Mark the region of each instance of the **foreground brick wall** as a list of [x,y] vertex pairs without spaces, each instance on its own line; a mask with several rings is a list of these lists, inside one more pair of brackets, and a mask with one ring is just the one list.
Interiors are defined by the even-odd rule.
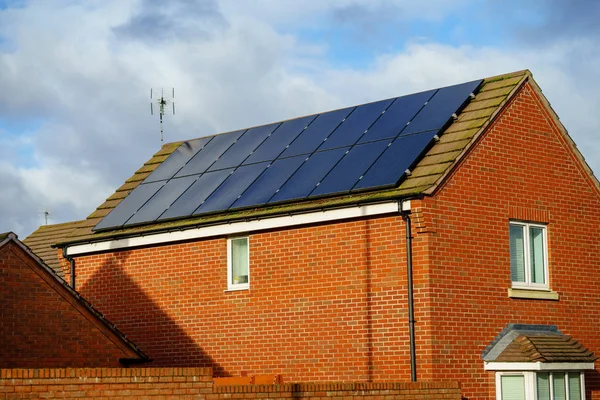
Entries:
[[92,366],[115,367],[120,366],[118,358],[129,358],[133,356],[115,344],[109,336],[92,323],[90,313],[75,307],[57,280],[45,273],[33,258],[14,243],[9,243],[0,248],[0,368],[55,367],[75,366],[80,367]]
[[370,400],[386,399],[391,400],[461,400],[459,382],[384,383],[379,384],[365,383],[296,384],[232,386],[212,387],[212,371],[208,368],[153,368],[109,369],[99,368],[97,369],[58,369],[0,370],[0,399],[72,398],[94,398],[98,399],[125,398],[131,399],[148,398],[205,399],[209,400],[232,399],[269,399],[274,400],[296,398],[312,399],[335,398],[348,398]]
[[[433,361],[434,365],[432,379],[460,379],[465,397],[472,399],[494,398],[494,373],[484,372],[481,352],[508,323],[555,324],[563,333],[571,335],[596,354],[600,356],[600,336],[597,331],[600,314],[600,196],[543,109],[531,87],[525,86],[444,187],[432,198],[426,198],[422,203],[423,223],[417,236],[426,237],[430,244],[431,280]],[[509,298],[508,290],[511,286],[509,248],[509,219],[531,220],[547,224],[549,255],[550,288],[561,296],[558,301]],[[598,372],[586,374],[586,387],[595,399],[600,398]]]

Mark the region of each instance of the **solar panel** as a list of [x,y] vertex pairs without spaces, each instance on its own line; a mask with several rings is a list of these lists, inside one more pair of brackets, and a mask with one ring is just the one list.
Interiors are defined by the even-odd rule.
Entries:
[[264,162],[257,164],[253,164],[241,167],[235,170],[211,195],[203,204],[194,211],[194,214],[198,214],[218,210],[223,210],[228,209],[258,176],[267,168],[268,162]]
[[362,143],[389,138],[393,139],[400,133],[433,96],[436,90],[428,91],[398,98],[389,107],[386,111],[360,139],[357,143]]
[[458,113],[469,100],[469,94],[476,91],[482,81],[473,81],[462,84],[271,124],[192,140],[183,143],[151,174],[96,226],[93,230],[106,230],[120,227],[223,211],[352,192],[392,187],[398,185],[405,175],[405,170],[414,166],[451,119],[453,113]]
[[156,220],[179,196],[195,182],[198,177],[197,175],[193,175],[180,178],[171,179],[168,183],[161,187],[132,217],[126,221],[126,224],[136,224]]
[[358,106],[346,119],[318,149],[323,150],[353,145],[365,132],[384,112],[388,106],[392,103],[393,99],[385,100]]
[[344,155],[350,149],[346,147],[319,152],[315,153],[302,164],[302,165],[270,200],[269,203],[287,200],[303,198],[307,197],[312,192],[322,179]]
[[469,94],[474,92],[479,85],[481,81],[474,81],[439,89],[427,104],[410,123],[408,127],[401,134],[408,134],[441,129],[452,118],[452,114],[458,112],[469,99]]
[[127,220],[167,182],[165,181],[158,181],[160,182],[143,183],[137,187],[126,197],[106,216],[95,226],[95,229],[103,229],[123,226]]
[[330,172],[322,182],[312,191],[311,196],[331,194],[342,192],[349,192],[361,177],[376,160],[387,148],[390,140],[382,140],[384,141],[372,142],[358,145],[352,148]]
[[262,175],[254,182],[250,186],[232,206],[234,208],[261,205],[266,203],[275,193],[291,176],[300,166],[306,160],[304,155],[280,159],[276,160],[270,167],[266,169]]
[[282,154],[281,157],[289,157],[304,154],[309,154],[315,151],[323,142],[344,120],[354,109],[354,107],[319,114],[314,121],[310,124],[304,132],[296,138]]
[[422,133],[410,135],[401,135],[385,150],[381,156],[369,169],[354,187],[353,190],[363,190],[369,188],[392,186],[397,185],[404,173],[415,161],[419,155],[425,151],[428,145],[432,142],[433,138],[437,131],[431,131]]
[[224,180],[228,178],[234,169],[226,169],[213,172],[209,172],[201,175],[196,182],[165,211],[158,219],[160,220],[179,217],[192,215],[192,214]]
[[176,173],[199,151],[214,137],[204,137],[198,139],[190,140],[185,142],[181,145],[146,178],[145,183],[169,179]]
[[277,158],[285,149],[316,117],[317,116],[313,115],[283,122],[241,165],[252,163],[267,161],[271,161]]
[[190,160],[175,176],[176,177],[199,174],[205,172],[213,163],[217,161],[226,150],[236,142],[245,131],[245,129],[233,132],[213,136],[211,141],[202,149],[193,156]]
[[273,131],[279,127],[280,123],[272,124],[251,128],[232,145],[227,150],[207,171],[212,171],[220,169],[230,168],[239,166]]

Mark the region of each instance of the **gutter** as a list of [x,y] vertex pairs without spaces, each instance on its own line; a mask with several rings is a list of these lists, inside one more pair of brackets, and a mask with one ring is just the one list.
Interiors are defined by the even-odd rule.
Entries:
[[58,244],[54,246],[63,248],[63,254],[72,256],[139,247],[179,242],[204,238],[231,235],[250,231],[254,232],[278,228],[307,225],[317,223],[329,222],[387,214],[397,213],[398,207],[396,200],[371,204],[359,205],[329,209],[324,209],[310,212],[292,213],[267,218],[227,222],[165,232],[141,233],[135,236],[118,238],[105,238],[90,242],[63,244]]
[[[417,382],[416,361],[415,325],[414,310],[413,275],[412,258],[412,246],[411,223],[411,212],[410,201],[406,201],[398,200],[398,210],[402,218],[405,222],[406,230],[406,257],[408,301],[408,313],[410,348],[411,380],[413,382]],[[408,207],[405,206],[408,202]]]
[[66,246],[62,249],[62,254],[65,259],[69,262],[70,266],[70,285],[73,290],[76,290],[76,283],[75,260],[72,256],[68,255]]

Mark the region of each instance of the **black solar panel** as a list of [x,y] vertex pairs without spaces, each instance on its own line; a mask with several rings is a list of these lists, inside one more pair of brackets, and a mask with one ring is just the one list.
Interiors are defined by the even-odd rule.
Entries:
[[349,192],[359,180],[360,178],[377,159],[385,151],[389,144],[389,140],[382,140],[384,141],[372,142],[358,145],[353,147],[329,173],[323,181],[312,191],[311,196],[315,196],[345,192]]
[[319,150],[325,150],[340,147],[349,146],[353,145],[384,112],[394,99],[389,99],[357,107],[346,119],[343,124],[338,127],[326,140],[319,148]]
[[238,131],[191,140],[183,143],[151,174],[93,229],[104,230],[196,215],[324,196],[397,186],[405,176],[405,170],[413,167],[432,144],[434,139],[450,122],[454,113],[458,113],[481,84],[481,80],[405,96]]
[[307,198],[325,176],[345,154],[350,149],[347,147],[318,152],[315,153],[306,160],[301,166],[277,192],[268,203],[278,202],[286,200]]
[[396,138],[375,162],[353,188],[353,190],[363,190],[368,188],[387,187],[397,185],[405,172],[426,149],[432,140],[437,131],[430,131],[411,135],[402,135]]
[[262,163],[242,166],[235,170],[211,195],[202,205],[195,210],[194,214],[199,214],[212,211],[223,210],[230,208],[233,203],[238,199],[243,191],[248,188],[267,167],[268,163],[264,162]]
[[211,171],[239,166],[245,159],[249,157],[273,131],[279,127],[280,123],[256,127],[248,130],[232,145],[227,150],[207,171]]
[[297,136],[301,134],[306,127],[314,120],[316,116],[309,116],[283,122],[241,165],[258,162],[275,160],[285,149],[287,145],[293,141]]
[[234,144],[245,131],[245,130],[237,131],[213,136],[211,140],[199,151],[187,163],[174,177],[179,177],[189,175],[193,175],[205,172],[210,167]]
[[119,227],[125,224],[125,222],[151,198],[167,181],[158,181],[160,182],[143,183],[136,188],[124,199],[120,202],[118,206],[114,209],[97,224],[94,229],[101,229]]
[[302,164],[305,160],[306,156],[300,155],[300,156],[278,159],[272,164],[264,172],[241,196],[233,205],[234,208],[262,205],[266,203],[276,192],[292,175]]
[[168,183],[161,187],[159,191],[154,194],[129,220],[126,221],[126,224],[134,224],[143,222],[156,220],[174,201],[198,179],[198,176],[191,176],[171,179]]
[[343,123],[345,119],[355,108],[353,107],[329,112],[318,115],[306,129],[282,152],[281,157],[289,157],[302,154],[309,154],[315,151],[332,133],[338,126]]
[[211,136],[198,139],[190,140],[185,142],[181,145],[164,161],[148,176],[144,182],[146,183],[170,179],[199,151],[213,138]]

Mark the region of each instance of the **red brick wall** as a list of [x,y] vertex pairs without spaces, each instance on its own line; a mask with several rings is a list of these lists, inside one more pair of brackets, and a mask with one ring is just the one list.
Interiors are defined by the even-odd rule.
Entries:
[[[481,352],[508,323],[555,324],[563,333],[571,335],[600,356],[600,336],[598,332],[600,317],[600,198],[564,141],[540,106],[539,100],[528,85],[505,111],[448,182],[435,197],[423,200],[423,213],[431,216],[432,223],[417,236],[427,237],[430,244],[431,270],[431,291],[434,314],[432,332],[434,373],[429,378],[459,379],[462,383],[464,396],[470,399],[494,397],[494,374],[484,372]],[[511,299],[506,291],[511,285],[510,273],[508,224],[510,218],[524,218],[548,223],[550,287],[560,295],[560,301]],[[600,384],[597,373],[587,375],[587,388],[594,391],[594,398],[600,398]]]
[[49,284],[41,277],[42,272],[34,260],[18,246],[13,243],[8,243],[0,249],[0,368],[31,367],[100,366],[119,366],[118,358],[129,357],[67,301],[53,287],[61,284],[57,282]]
[[321,225],[254,234],[250,236],[251,259],[250,290],[227,292],[226,239],[222,238],[88,256],[77,258],[78,290],[161,366],[201,365],[214,367],[216,375],[238,375],[243,371],[253,374],[282,373],[286,380],[303,381],[388,381],[409,379],[408,339],[407,328],[404,223],[399,216]]
[[6,399],[65,398],[154,398],[201,399],[213,400],[228,399],[256,399],[267,398],[273,400],[295,398],[313,399],[332,398],[347,398],[371,400],[385,399],[394,400],[461,400],[459,382],[431,382],[371,384],[367,383],[323,384],[306,384],[223,386],[212,388],[212,372],[207,368],[159,368],[99,369],[68,369],[0,370],[0,398]]

